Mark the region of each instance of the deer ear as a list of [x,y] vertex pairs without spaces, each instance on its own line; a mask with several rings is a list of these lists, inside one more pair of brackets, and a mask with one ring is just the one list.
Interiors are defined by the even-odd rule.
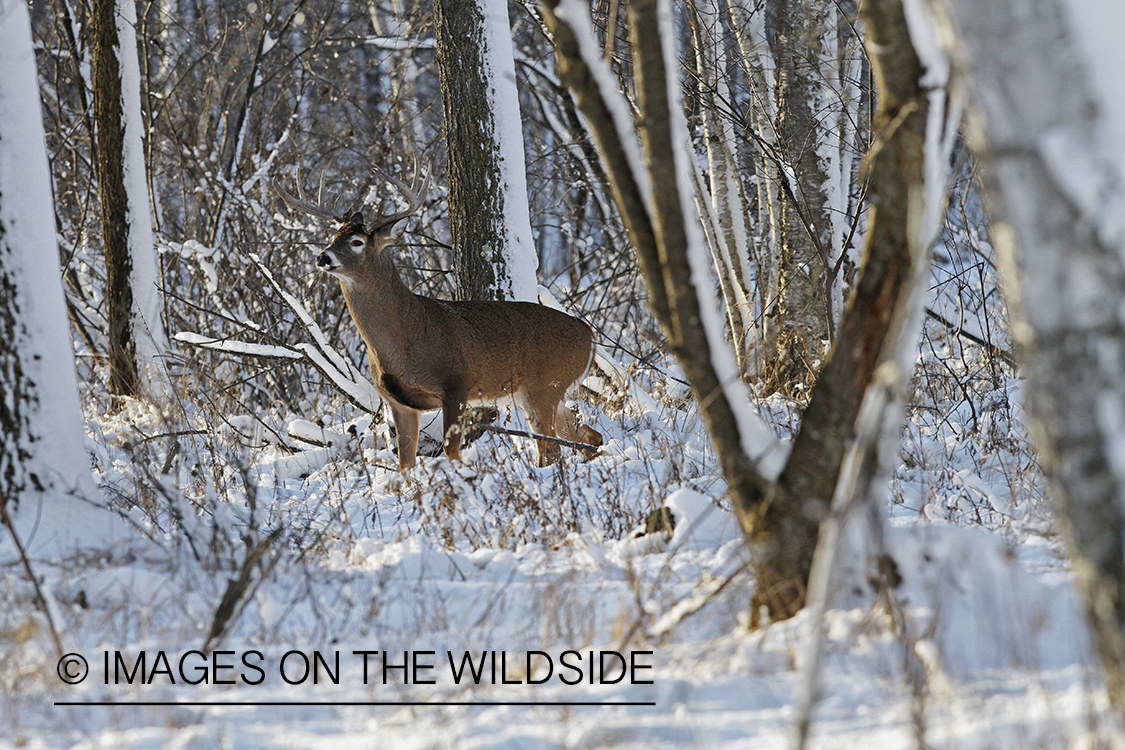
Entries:
[[397,239],[403,234],[406,222],[398,220],[391,223],[387,228],[388,235],[392,240]]
[[364,223],[363,220],[362,213],[356,212],[350,217],[349,223],[358,224],[362,225]]

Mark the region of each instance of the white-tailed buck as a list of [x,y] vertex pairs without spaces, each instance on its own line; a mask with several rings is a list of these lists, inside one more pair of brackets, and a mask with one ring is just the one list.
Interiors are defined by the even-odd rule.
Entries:
[[[414,294],[403,282],[387,249],[401,234],[401,221],[419,208],[429,183],[416,169],[411,185],[387,174],[374,173],[397,187],[409,203],[404,211],[378,214],[369,222],[359,213],[335,215],[329,210],[287,192],[274,179],[272,188],[292,208],[341,225],[316,262],[319,268],[339,278],[346,304],[367,347],[374,384],[391,409],[397,434],[400,471],[415,465],[421,411],[443,409],[445,455],[459,460],[463,412],[468,403],[489,403],[512,399],[525,410],[533,430],[541,435],[600,445],[601,435],[585,425],[578,425],[564,398],[588,370],[594,354],[592,331],[586,324],[560,311],[529,302],[447,301]],[[537,438],[540,467],[555,462],[561,453],[557,442]]]

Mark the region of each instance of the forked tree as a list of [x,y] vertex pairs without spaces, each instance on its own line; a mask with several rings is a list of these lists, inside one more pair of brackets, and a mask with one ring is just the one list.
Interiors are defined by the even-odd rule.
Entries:
[[[716,331],[709,268],[687,208],[691,191],[671,188],[688,184],[690,165],[677,76],[667,68],[673,60],[670,3],[644,0],[629,4],[639,118],[634,121],[593,40],[590,18],[581,3],[548,0],[545,16],[554,37],[559,72],[590,123],[610,178],[612,191],[643,269],[652,307],[672,351],[689,380],[716,449],[741,526],[752,551],[757,587],[751,603],[754,622],[765,611],[772,620],[792,616],[803,604],[821,519],[827,517],[849,443],[855,439],[860,409],[871,387],[886,388],[876,377],[885,362],[894,362],[914,304],[934,227],[922,226],[920,208],[943,197],[925,191],[923,143],[950,143],[948,122],[939,117],[927,128],[930,97],[923,85],[923,68],[912,47],[899,0],[867,3],[879,100],[874,129],[881,137],[870,159],[871,206],[864,261],[854,293],[841,319],[838,336],[815,386],[787,460],[779,460],[766,431],[750,414],[747,392],[739,386],[729,347]],[[943,180],[939,162],[928,179]],[[900,371],[894,387],[903,390],[905,377]],[[631,139],[638,130],[642,154]]]

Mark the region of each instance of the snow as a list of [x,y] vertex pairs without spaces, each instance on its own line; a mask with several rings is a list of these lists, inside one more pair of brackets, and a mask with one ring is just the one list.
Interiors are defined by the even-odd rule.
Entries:
[[[676,514],[676,530],[663,544],[609,532],[601,520],[563,529],[567,501],[554,471],[531,467],[535,449],[489,435],[474,447],[475,461],[459,466],[443,458],[425,459],[407,478],[375,467],[389,458],[370,446],[356,462],[341,444],[268,460],[272,447],[257,448],[255,514],[239,486],[215,487],[178,505],[183,530],[170,535],[151,532],[176,526],[169,517],[135,515],[155,541],[146,560],[115,559],[80,568],[40,569],[66,628],[67,649],[88,659],[91,677],[77,686],[62,685],[52,670],[57,659],[31,638],[8,657],[43,674],[0,694],[4,715],[20,717],[0,738],[0,747],[176,746],[279,747],[442,747],[511,748],[565,743],[579,746],[788,748],[802,676],[793,657],[808,624],[806,615],[753,632],[743,626],[751,585],[737,523],[713,486],[671,483],[645,491]],[[928,746],[966,748],[1064,747],[1119,736],[1097,675],[1069,576],[1046,544],[1011,545],[992,532],[902,514],[888,531],[887,544],[905,581],[897,593],[901,633],[872,605],[830,607],[825,616],[826,659],[812,745],[831,748],[911,746],[921,721]],[[197,653],[218,599],[241,563],[243,537],[263,536],[276,525],[286,529],[234,625],[212,657]],[[668,457],[653,451],[643,466],[628,450],[566,467],[569,486],[590,489],[592,513],[615,493],[645,487]],[[640,666],[629,680],[598,682],[596,668],[604,650]],[[639,421],[600,426],[613,444],[641,434]],[[680,435],[690,460],[706,460],[699,425]],[[128,684],[120,669],[132,668],[142,651],[149,680]],[[542,513],[504,509],[520,495],[543,505]],[[237,463],[240,459],[198,446],[197,460]],[[575,685],[562,680],[564,660],[585,670]],[[294,420],[288,431],[308,435],[326,428]],[[148,702],[162,705],[54,705],[88,701]],[[84,590],[89,610],[69,604]],[[480,678],[459,671],[468,657]],[[161,651],[168,669],[153,673]],[[196,539],[197,560],[182,535]],[[115,483],[124,465],[103,478]],[[910,680],[922,679],[921,698]]]
[[190,332],[179,332],[172,338],[180,342],[224,352],[261,357],[287,359],[300,359],[304,356],[302,353],[286,347],[253,343],[227,339],[221,340]]
[[[379,411],[381,399],[373,384],[346,358],[331,345],[315,320],[298,298],[283,289],[259,257],[252,253],[248,256],[280,299],[286,304],[300,322],[311,340],[299,342],[291,346],[252,343],[229,338],[218,339],[189,331],[178,332],[172,337],[176,341],[217,351],[267,358],[296,360],[305,359],[336,387],[356,404],[372,413]],[[214,278],[214,273],[206,254],[198,248],[190,248],[186,242],[184,250],[192,250],[198,263],[205,271],[212,269],[207,279]],[[244,328],[256,331],[261,330],[259,325],[222,310],[228,319],[238,321]]]

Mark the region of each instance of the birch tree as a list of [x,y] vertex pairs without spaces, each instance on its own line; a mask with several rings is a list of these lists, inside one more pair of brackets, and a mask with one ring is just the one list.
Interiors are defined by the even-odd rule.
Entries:
[[56,503],[67,493],[85,494],[92,489],[91,475],[83,444],[83,429],[58,259],[49,172],[27,5],[21,2],[0,6],[0,130],[0,502],[15,513],[16,505],[46,498]]
[[[757,296],[756,322],[762,339],[757,354],[764,389],[802,396],[824,361],[824,343],[833,340],[846,295],[845,273],[858,262],[853,244],[862,207],[858,167],[866,124],[860,112],[866,107],[861,82],[865,62],[853,24],[855,3],[773,1],[753,4],[743,0],[726,0],[713,23],[712,38],[728,27],[736,42],[747,88],[748,111],[742,116],[737,95],[724,104],[703,106],[712,109],[728,107],[744,118],[740,132],[751,139],[756,157],[756,180],[743,188],[755,198],[757,219],[750,255],[753,261]],[[705,97],[722,102],[722,81],[714,82]],[[699,23],[694,32],[699,50],[707,49]],[[698,9],[709,9],[711,3],[696,2]]]
[[464,298],[534,300],[538,299],[536,278],[537,258],[531,234],[524,163],[522,133],[506,0],[439,0],[435,4],[435,25],[448,157],[449,217],[459,294]]
[[778,266],[778,286],[775,304],[766,312],[767,360],[773,371],[768,377],[777,387],[811,381],[821,360],[820,342],[829,340],[829,306],[823,290],[831,265],[827,195],[825,191],[828,176],[816,150],[820,137],[817,106],[821,72],[816,64],[818,59],[810,42],[821,39],[832,3],[825,0],[808,0],[798,3],[787,0],[770,0],[765,14],[767,39],[774,61],[775,80],[772,87],[775,104],[778,155],[784,163],[780,175],[786,190],[777,204],[778,242],[775,255]]
[[164,348],[164,333],[161,321],[157,284],[157,261],[150,214],[143,145],[143,123],[140,106],[140,76],[135,30],[135,7],[132,0],[94,0],[91,6],[91,22],[94,92],[94,117],[97,127],[97,169],[102,232],[106,258],[106,314],[109,338],[110,389],[116,395],[139,396],[153,389],[157,372],[155,358]]
[[712,250],[740,371],[752,377],[761,375],[760,327],[751,291],[754,287],[750,253],[751,230],[748,219],[748,206],[738,168],[736,139],[730,118],[720,115],[721,109],[733,100],[727,81],[727,59],[722,39],[722,19],[718,4],[712,0],[701,0],[693,6],[692,36],[698,70],[702,120],[709,172],[709,190],[696,189],[705,232]]
[[949,0],[935,5],[972,92],[972,136],[992,199],[993,233],[1014,320],[1012,329],[1028,379],[1028,409],[1035,422],[1041,462],[1052,484],[1051,495],[1106,674],[1110,700],[1125,712],[1125,468],[1120,447],[1125,436],[1125,332],[1120,321],[1125,295],[1125,147],[1125,111],[1120,71],[1125,59],[1117,36],[1125,15],[1117,2],[1089,3],[1067,0],[997,0],[987,3]]

